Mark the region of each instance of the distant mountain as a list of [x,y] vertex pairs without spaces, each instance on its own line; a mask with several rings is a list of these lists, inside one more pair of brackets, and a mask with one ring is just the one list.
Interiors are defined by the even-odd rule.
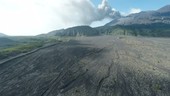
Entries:
[[126,25],[122,25],[108,26],[104,26],[96,28],[102,36],[103,35],[124,35],[139,36],[155,37],[170,37],[170,24],[156,23],[154,24],[147,24],[149,25],[143,24],[138,24]]
[[125,25],[140,24],[152,24],[157,23],[170,24],[170,5],[168,5],[166,6],[161,8],[155,11],[143,11],[139,13],[129,15],[121,18],[115,19],[109,23],[105,25],[108,26],[121,25]]
[[46,34],[40,36],[92,36],[109,35],[126,35],[137,36],[141,36],[158,37],[170,37],[170,24],[156,23],[152,24],[148,24],[150,25],[143,24],[139,24],[125,25],[106,26],[96,27],[97,28],[92,28],[88,26],[79,26],[66,29],[56,30],[51,32],[47,34]]
[[0,37],[1,37],[8,36],[2,33],[0,33]]
[[167,5],[163,7],[158,10],[157,11],[157,12],[162,13],[170,13],[170,5]]
[[5,37],[0,37],[0,47],[2,47],[8,45],[12,45],[17,43],[18,42]]
[[124,17],[120,16],[120,13],[114,13],[117,14],[114,20],[104,26],[94,28],[87,26],[79,26],[73,27],[66,29],[56,30],[46,34],[38,35],[41,36],[90,36],[109,35],[126,35],[141,36],[160,37],[170,37],[170,5],[165,6],[155,11],[145,11],[127,16]]
[[75,26],[77,27],[73,27],[66,29],[56,30],[51,32],[45,35],[50,36],[92,36],[99,35],[99,34],[98,30],[95,29],[88,26]]

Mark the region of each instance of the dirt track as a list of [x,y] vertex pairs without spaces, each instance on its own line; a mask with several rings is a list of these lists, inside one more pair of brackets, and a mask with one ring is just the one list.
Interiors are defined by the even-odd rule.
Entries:
[[169,44],[170,39],[156,38],[147,38],[123,37],[101,36],[96,37],[80,37],[65,43],[60,43],[50,47],[42,49],[38,51],[2,64],[0,66],[0,96],[170,96],[170,42]]

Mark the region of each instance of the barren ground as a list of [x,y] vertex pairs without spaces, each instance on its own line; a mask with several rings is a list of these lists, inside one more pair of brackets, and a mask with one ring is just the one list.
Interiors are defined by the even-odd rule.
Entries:
[[98,36],[96,37],[79,37],[74,40],[69,40],[71,41],[61,43],[57,43],[56,45],[44,48],[32,53],[0,64],[0,96],[170,96],[170,38],[155,38],[133,37],[124,37],[102,36]]

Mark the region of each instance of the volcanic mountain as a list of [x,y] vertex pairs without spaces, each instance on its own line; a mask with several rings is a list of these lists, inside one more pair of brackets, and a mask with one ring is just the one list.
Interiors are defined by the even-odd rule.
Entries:
[[115,19],[114,20],[107,24],[105,25],[107,26],[122,25],[126,25],[141,24],[153,24],[157,23],[170,24],[170,5],[168,5],[166,6],[161,8],[155,11],[143,11],[139,13],[133,14],[131,14],[127,16],[121,18]]

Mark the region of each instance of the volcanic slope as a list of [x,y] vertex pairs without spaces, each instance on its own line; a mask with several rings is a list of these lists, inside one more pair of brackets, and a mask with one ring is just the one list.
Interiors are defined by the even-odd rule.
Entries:
[[170,96],[170,42],[169,44],[170,39],[160,38],[128,37],[99,36],[95,37],[79,37],[74,40],[71,40],[67,42],[59,43],[53,46],[48,47],[39,50],[35,52],[22,57],[17,58],[0,64],[0,96]]

